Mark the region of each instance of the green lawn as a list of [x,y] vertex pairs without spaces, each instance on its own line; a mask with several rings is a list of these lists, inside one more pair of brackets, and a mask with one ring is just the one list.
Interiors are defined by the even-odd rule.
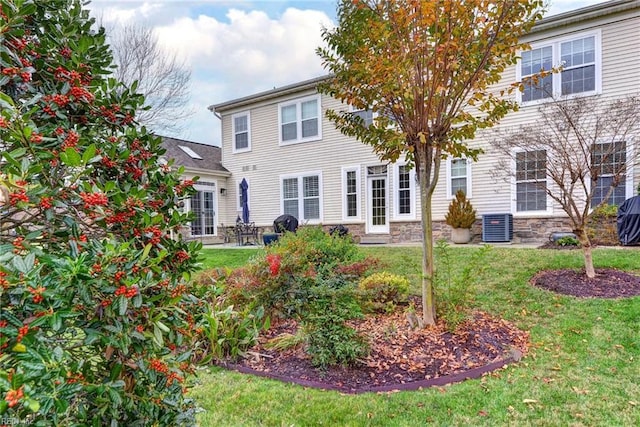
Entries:
[[[443,387],[417,391],[379,394],[345,395],[336,392],[316,390],[213,368],[201,373],[197,385],[190,393],[204,410],[198,417],[202,426],[414,426],[423,425],[604,426],[640,426],[640,297],[622,300],[579,299],[557,295],[529,286],[528,281],[538,270],[558,268],[581,268],[581,251],[494,248],[487,260],[488,274],[481,284],[477,301],[479,308],[509,320],[531,333],[531,349],[522,361],[479,379]],[[417,292],[419,288],[420,247],[365,247],[364,251],[385,261],[387,270],[408,276]],[[612,267],[640,274],[640,249],[596,249],[594,255],[596,267]],[[209,249],[203,251],[205,266],[240,266],[256,251]],[[462,264],[478,249],[469,247],[452,247],[454,262]]]

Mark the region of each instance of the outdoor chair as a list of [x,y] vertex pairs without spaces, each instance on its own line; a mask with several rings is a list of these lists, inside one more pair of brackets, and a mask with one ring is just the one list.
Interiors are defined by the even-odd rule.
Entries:
[[258,227],[256,227],[254,222],[248,223],[246,224],[241,222],[237,222],[235,228],[235,232],[237,244],[238,246],[251,245],[258,245]]

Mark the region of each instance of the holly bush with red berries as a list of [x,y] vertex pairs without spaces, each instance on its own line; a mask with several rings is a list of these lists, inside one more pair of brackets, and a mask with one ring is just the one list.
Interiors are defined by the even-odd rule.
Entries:
[[190,218],[178,208],[181,200],[193,193],[192,182],[179,181],[179,172],[162,158],[161,140],[136,124],[134,113],[145,99],[109,76],[113,61],[102,30],[97,30],[80,0],[0,0],[0,325],[0,417],[40,425],[193,425],[194,406],[184,395],[187,377],[193,370],[190,351],[195,339],[199,300],[191,294],[190,274],[194,271],[199,243],[181,241],[178,231]]

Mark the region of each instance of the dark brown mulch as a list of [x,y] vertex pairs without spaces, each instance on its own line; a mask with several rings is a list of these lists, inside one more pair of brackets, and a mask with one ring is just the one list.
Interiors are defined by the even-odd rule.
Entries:
[[[292,320],[271,327],[252,350],[249,357],[234,364],[225,364],[228,368],[311,387],[336,390],[347,393],[372,392],[382,392],[394,390],[410,390],[437,385],[442,385],[477,377],[519,359],[529,348],[529,334],[504,321],[480,312],[475,314],[473,320],[464,324],[453,334],[447,331],[442,323],[426,329],[410,329],[404,312],[400,311],[394,314],[372,316],[352,324],[360,333],[368,337],[371,347],[370,355],[355,367],[335,367],[323,372],[315,369],[302,347],[281,351],[265,349],[264,345],[267,341],[283,333],[295,333],[297,326]],[[585,298],[622,298],[640,295],[640,276],[612,269],[597,269],[595,279],[588,279],[583,271],[564,269],[539,272],[531,281],[533,285],[555,292]]]
[[562,294],[585,298],[625,298],[640,295],[640,276],[625,272],[613,269],[606,269],[596,269],[596,277],[591,279],[586,276],[584,270],[565,269],[544,271],[540,272],[531,279],[531,283],[536,286],[551,291]]
[[528,349],[529,334],[516,328],[504,320],[493,318],[484,313],[476,313],[473,319],[461,326],[455,335],[446,331],[442,324],[425,329],[410,329],[404,313],[400,312],[389,315],[379,315],[355,322],[353,326],[370,340],[371,354],[357,366],[331,368],[323,372],[313,367],[309,358],[302,347],[281,351],[269,350],[264,347],[265,342],[283,333],[295,333],[296,323],[289,321],[273,326],[252,350],[250,357],[228,367],[238,370],[313,387],[337,390],[347,393],[374,391],[407,390],[450,383],[478,377],[487,372],[519,359]]

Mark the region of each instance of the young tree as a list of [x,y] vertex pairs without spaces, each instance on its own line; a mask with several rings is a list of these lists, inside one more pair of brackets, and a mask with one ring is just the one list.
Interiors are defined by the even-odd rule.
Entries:
[[342,132],[372,146],[382,160],[396,161],[401,155],[414,162],[419,180],[422,216],[423,250],[422,270],[423,320],[424,324],[434,324],[436,319],[433,283],[434,272],[431,198],[438,182],[441,160],[447,155],[477,158],[481,150],[471,148],[464,142],[473,138],[477,129],[494,126],[505,114],[517,107],[516,103],[491,90],[491,86],[499,82],[502,72],[517,61],[517,51],[525,46],[518,40],[542,15],[543,1],[521,0],[494,1],[358,0],[341,0],[338,9],[338,27],[332,30],[324,30],[323,37],[329,47],[317,49],[331,75],[329,81],[319,89],[358,109],[368,109],[377,114],[377,120],[366,128],[362,120],[346,111],[328,111],[328,116]]
[[136,126],[134,115],[144,99],[110,77],[112,59],[102,31],[94,32],[83,0],[56,0],[40,1],[0,0],[0,185],[3,195],[0,207],[0,418],[36,425],[193,425],[194,405],[184,398],[185,378],[192,370],[190,352],[194,338],[197,300],[191,296],[188,279],[195,267],[197,244],[170,239],[169,234],[189,221],[176,204],[194,191],[189,182],[181,182],[177,171],[161,162],[161,140]]
[[568,99],[555,99],[540,106],[535,124],[524,125],[516,129],[501,132],[491,143],[504,155],[503,167],[497,169],[505,172],[512,169],[506,162],[524,161],[528,153],[540,153],[541,162],[536,173],[528,174],[527,179],[550,197],[566,213],[581,244],[584,256],[586,275],[591,278],[595,277],[590,240],[586,228],[591,209],[614,199],[615,205],[624,200],[626,183],[631,166],[638,163],[640,156],[638,148],[629,144],[640,136],[640,97],[630,97],[614,100],[604,100],[599,97]]
[[188,107],[191,72],[185,62],[179,60],[177,56],[164,50],[152,30],[138,23],[132,23],[115,26],[107,29],[107,35],[117,67],[114,71],[115,78],[130,87],[137,80],[137,91],[145,96],[147,102],[146,107],[138,109],[136,117],[138,122],[157,132],[175,132],[181,130],[182,123],[193,113]]

